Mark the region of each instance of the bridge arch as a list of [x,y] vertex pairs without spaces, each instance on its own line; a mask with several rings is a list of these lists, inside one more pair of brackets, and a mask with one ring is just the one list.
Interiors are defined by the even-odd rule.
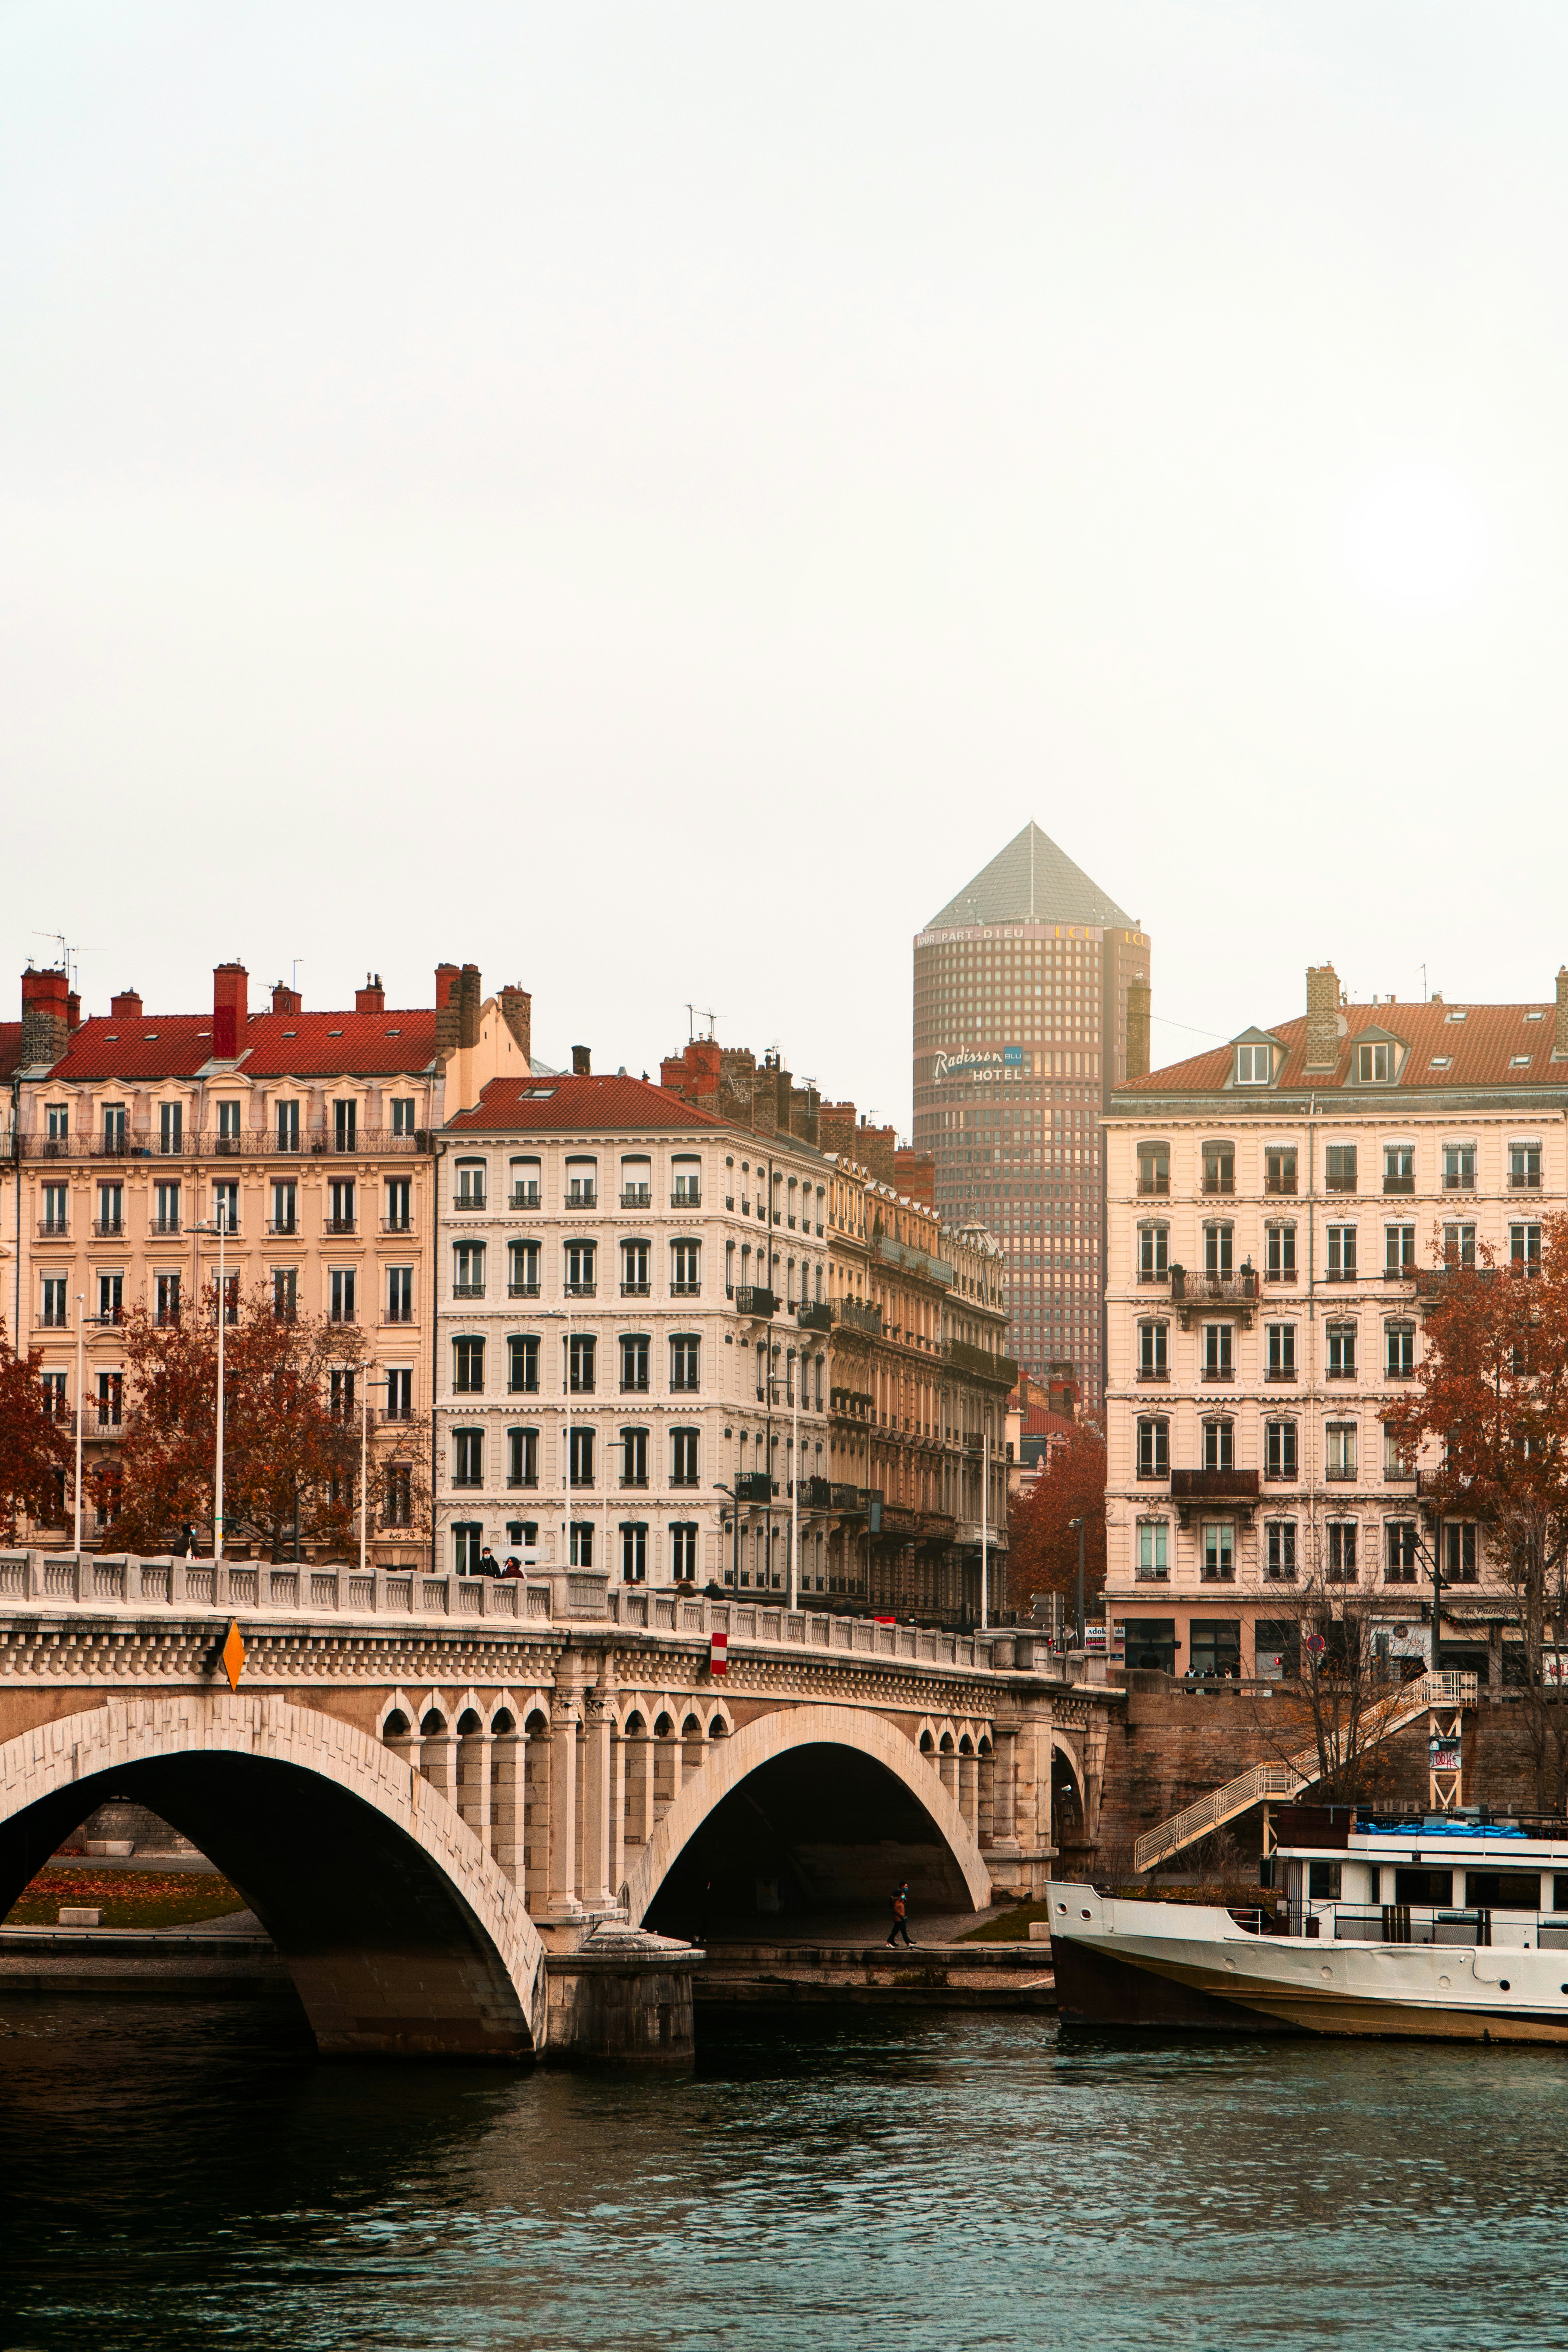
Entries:
[[145,1802],[200,1848],[243,1893],[278,1945],[323,2053],[424,2054],[521,2060],[543,2041],[546,1987],[540,1940],[515,1889],[445,1796],[383,1740],[321,1712],[292,1707],[279,1698],[215,1693],[117,1700],[41,1725],[0,1746],[0,1916],[65,1837],[114,1789]]
[[[757,1777],[826,1749],[880,1769],[906,1801],[899,1810],[907,1821],[910,1800],[925,1826],[924,1843],[936,1849],[931,1879],[955,1907],[986,1908],[992,1899],[991,1876],[973,1833],[931,1759],[882,1717],[858,1709],[821,1705],[769,1712],[705,1746],[701,1763],[664,1814],[627,1874],[626,1896],[633,1924],[642,1922],[681,1859],[724,1804],[751,1784],[764,1812],[767,1794]],[[871,1851],[891,1856],[883,1869],[910,1876],[907,1847],[895,1840],[877,1841]]]

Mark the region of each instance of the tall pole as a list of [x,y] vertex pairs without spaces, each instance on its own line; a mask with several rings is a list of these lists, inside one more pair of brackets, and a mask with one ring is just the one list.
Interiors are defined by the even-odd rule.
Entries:
[[1081,1653],[1085,1643],[1085,1520],[1080,1517],[1072,1522],[1078,1531],[1078,1556],[1076,1598],[1076,1626],[1077,1646]]
[[223,1558],[226,1348],[225,1329],[226,1318],[226,1205],[220,1205],[217,1216],[219,1248],[216,1475],[214,1524],[214,1557],[216,1562]]
[[75,1437],[74,1549],[79,1561],[82,1541],[82,1432],[85,1411],[84,1377],[84,1296],[78,1293],[77,1363],[77,1406]]
[[362,1579],[366,1572],[367,1552],[367,1466],[370,1400],[370,1383],[367,1378],[364,1383],[361,1417],[359,1567]]
[[788,1601],[789,1611],[795,1613],[798,1605],[798,1517],[800,1471],[798,1428],[799,1389],[804,1360],[797,1349],[795,1358],[792,1418],[793,1472],[791,1483],[791,1554]]
[[980,1629],[984,1631],[988,1629],[988,1532],[990,1434],[988,1426],[984,1430],[983,1447],[982,1534],[980,1587]]

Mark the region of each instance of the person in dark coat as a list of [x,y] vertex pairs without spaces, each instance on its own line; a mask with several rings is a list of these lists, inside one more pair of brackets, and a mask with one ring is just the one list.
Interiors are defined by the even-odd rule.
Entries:
[[891,1898],[893,1918],[892,1927],[887,1940],[889,1947],[892,1947],[900,1936],[906,1948],[910,1946],[911,1940],[909,1935],[907,1923],[909,1888],[906,1881],[896,1890]]
[[500,1567],[488,1545],[482,1549],[479,1565],[479,1571],[482,1576],[496,1577],[500,1575]]

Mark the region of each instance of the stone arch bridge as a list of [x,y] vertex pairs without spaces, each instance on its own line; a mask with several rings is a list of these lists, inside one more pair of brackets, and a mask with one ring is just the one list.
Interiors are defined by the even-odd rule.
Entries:
[[[59,1843],[110,1793],[143,1801],[197,1844],[240,1887],[279,1946],[322,2049],[527,2056],[548,2039],[544,1960],[607,1913],[680,1935],[720,1915],[882,1906],[890,1884],[908,1878],[915,1905],[961,1910],[1040,1889],[1053,1854],[1053,1788],[1073,1806],[1074,1835],[1094,1835],[1110,1693],[1065,1684],[1022,1633],[947,1634],[753,1602],[615,1588],[574,1571],[500,1582],[425,1573],[0,1552],[0,1917]],[[245,1653],[233,1686],[222,1655],[233,1625]],[[713,1672],[713,1634],[727,1636],[727,1670]]]

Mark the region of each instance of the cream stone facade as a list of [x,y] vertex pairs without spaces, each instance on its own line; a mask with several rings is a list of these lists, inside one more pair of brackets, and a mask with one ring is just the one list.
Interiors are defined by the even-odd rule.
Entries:
[[[1555,1003],[1513,1006],[1345,1002],[1331,966],[1308,973],[1308,1014],[1119,1087],[1105,1121],[1108,1181],[1108,1616],[1125,1627],[1126,1661],[1199,1675],[1292,1672],[1300,1634],[1297,1596],[1312,1580],[1365,1591],[1390,1654],[1431,1657],[1430,1560],[1439,1533],[1420,1493],[1420,1464],[1402,1461],[1387,1442],[1379,1410],[1405,1391],[1422,1355],[1422,1311],[1447,1258],[1466,1264],[1486,1255],[1524,1277],[1539,1257],[1542,1215],[1568,1202],[1568,971],[1559,976]],[[1518,1605],[1479,1527],[1450,1519],[1441,1528],[1444,1592],[1436,1664],[1506,1680],[1518,1648]]]

